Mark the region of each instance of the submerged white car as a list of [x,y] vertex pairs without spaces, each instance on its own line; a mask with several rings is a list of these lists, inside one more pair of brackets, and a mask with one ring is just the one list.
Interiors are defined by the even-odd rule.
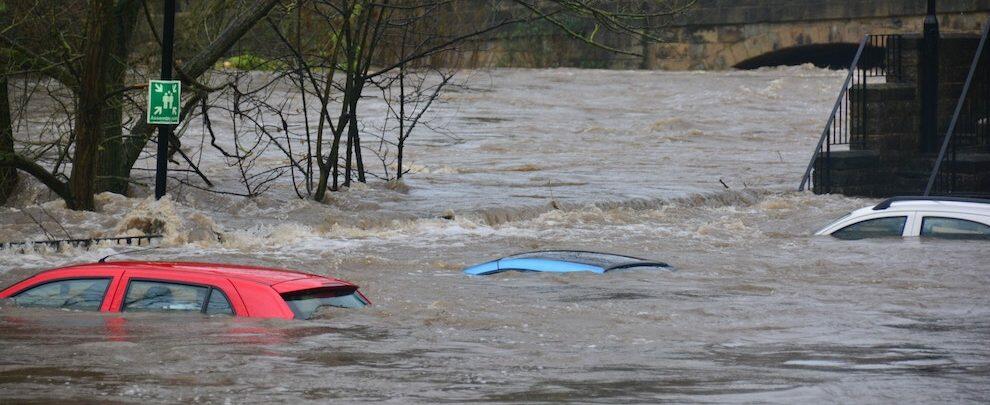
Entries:
[[913,236],[955,239],[990,239],[990,200],[952,197],[893,197],[876,205],[859,209],[848,214],[819,231],[815,235],[829,235],[842,239],[860,239],[867,238]]

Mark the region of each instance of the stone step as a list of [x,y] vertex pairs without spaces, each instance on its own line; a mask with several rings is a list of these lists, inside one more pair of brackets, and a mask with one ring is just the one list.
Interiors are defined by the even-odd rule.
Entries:
[[865,87],[855,86],[851,87],[848,92],[850,99],[861,97],[865,97],[868,99],[901,100],[914,101],[916,97],[916,90],[914,84],[902,83],[868,83]]
[[[849,131],[853,134],[890,134],[916,132],[920,130],[920,122],[921,110],[920,102],[915,99],[906,97],[910,86],[900,85],[890,85],[883,87],[858,89],[850,93],[849,106],[844,106],[847,110],[843,119],[849,122]],[[958,91],[953,98],[941,97],[938,108],[939,132],[945,132],[953,116],[958,100]]]
[[[915,152],[921,149],[918,132],[909,132],[907,133],[878,133],[850,136],[849,145],[850,150],[875,150],[884,153],[895,151]],[[975,152],[990,151],[990,146],[987,139],[979,137],[973,133],[958,133],[953,135],[958,151]],[[937,144],[941,146],[941,141]]]
[[[827,159],[832,169],[852,169],[871,168],[875,166],[879,158],[879,154],[875,151],[853,150],[847,151],[836,151],[829,153]],[[819,164],[824,164],[826,154],[822,153],[816,160],[815,165],[817,168]]]
[[850,150],[867,150],[890,151],[896,150],[913,151],[919,150],[919,136],[917,132],[897,132],[893,133],[874,133],[862,135],[854,135],[850,137]]
[[[912,83],[867,83],[866,86],[851,86],[848,92],[850,97],[865,97],[869,100],[906,100],[915,101],[920,98],[920,93],[917,89],[916,85]],[[964,86],[964,82],[951,83],[945,82],[940,82],[938,95],[941,100],[958,100]],[[973,86],[977,86],[975,82]]]
[[[971,34],[954,34],[948,33],[942,35],[939,45],[939,63],[940,80],[950,83],[955,82],[963,82],[968,71],[970,63],[974,55],[979,42],[979,36]],[[919,50],[923,43],[921,34],[905,34],[901,44],[901,53],[903,74],[900,81],[910,83],[917,83],[919,68]]]
[[[877,159],[873,164],[855,168],[841,165],[841,159],[834,159],[826,170],[824,165],[816,161],[814,176],[814,189],[816,193],[829,192],[849,195],[880,196],[914,194],[922,192],[934,167],[933,159],[907,159],[899,165],[894,165],[884,159]],[[956,179],[956,191],[985,192],[990,189],[990,177],[987,170],[990,165],[983,158],[980,166],[965,166],[965,161],[960,161],[953,170],[950,165],[943,165],[942,173],[946,174],[953,173]],[[983,153],[985,158],[990,158],[990,154]]]
[[956,155],[955,163],[957,171],[967,173],[990,173],[990,153],[984,152],[963,152]]

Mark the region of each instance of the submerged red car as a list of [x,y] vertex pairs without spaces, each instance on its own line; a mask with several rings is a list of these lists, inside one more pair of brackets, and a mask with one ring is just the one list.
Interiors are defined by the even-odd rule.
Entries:
[[338,279],[281,269],[225,264],[135,261],[83,264],[44,271],[0,291],[0,299],[10,298],[20,306],[59,308],[108,312],[177,312],[264,318],[307,319],[319,308],[324,306],[350,308],[367,306],[371,303],[358,289],[357,285]]

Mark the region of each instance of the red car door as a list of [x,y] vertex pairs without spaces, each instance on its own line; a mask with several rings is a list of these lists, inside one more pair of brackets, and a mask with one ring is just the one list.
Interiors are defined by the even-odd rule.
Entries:
[[128,287],[134,282],[157,282],[198,287],[214,288],[223,292],[236,316],[247,316],[247,309],[241,297],[231,282],[224,277],[212,275],[178,271],[143,269],[126,269],[114,291],[112,303],[108,309],[113,312],[121,312],[128,292]]
[[108,279],[109,281],[101,303],[99,307],[99,312],[108,312],[115,301],[115,293],[118,289],[123,271],[119,268],[108,266],[88,266],[75,268],[74,267],[57,269],[43,272],[17,283],[0,292],[0,298],[7,298],[46,284],[64,281],[87,279]]

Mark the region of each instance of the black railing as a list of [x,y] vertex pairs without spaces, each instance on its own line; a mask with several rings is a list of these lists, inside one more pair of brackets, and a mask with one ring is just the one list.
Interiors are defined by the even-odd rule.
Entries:
[[846,77],[801,181],[798,191],[803,191],[807,188],[814,188],[817,193],[829,193],[831,189],[831,154],[835,146],[850,148],[857,148],[865,145],[868,132],[869,111],[867,101],[870,94],[867,90],[867,84],[899,82],[903,79],[902,50],[901,35],[866,35],[862,39],[851,63]]
[[[990,55],[985,49],[990,25],[989,19],[983,29],[982,34],[959,98],[945,135],[941,140],[941,147],[931,172],[924,192],[925,196],[936,194],[944,195],[957,194],[973,195],[986,193],[988,185],[978,183],[984,180],[971,168],[966,174],[960,173],[960,166],[966,162],[962,159],[966,154],[977,158],[977,153],[985,154],[990,151],[990,134],[988,128],[990,117]],[[971,164],[979,164],[978,160],[970,159]]]
[[114,244],[136,245],[149,244],[154,240],[162,238],[162,235],[154,234],[149,235],[131,236],[102,238],[76,239],[45,240],[22,242],[4,242],[0,243],[0,249],[24,249],[30,246],[46,246],[52,249],[58,249],[63,246],[86,247],[96,244],[107,242]]

